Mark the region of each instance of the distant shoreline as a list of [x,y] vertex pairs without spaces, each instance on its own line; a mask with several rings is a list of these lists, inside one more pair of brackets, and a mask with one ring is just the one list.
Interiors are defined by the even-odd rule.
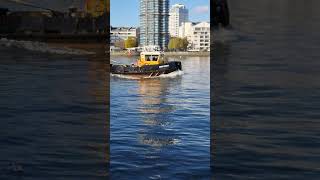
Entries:
[[[202,57],[208,57],[210,56],[210,52],[206,51],[207,52],[164,52],[165,56],[185,56]],[[121,51],[119,52],[110,52],[110,56],[129,56],[127,53],[126,55],[126,51]],[[139,56],[139,54],[132,54],[134,55],[130,55],[132,56]]]

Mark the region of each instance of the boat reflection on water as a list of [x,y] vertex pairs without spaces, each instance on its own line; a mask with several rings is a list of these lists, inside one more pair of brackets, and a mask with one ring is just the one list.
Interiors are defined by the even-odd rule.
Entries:
[[174,123],[170,117],[170,116],[175,110],[175,106],[170,104],[168,97],[170,94],[170,88],[180,83],[181,79],[179,76],[174,78],[162,78],[142,79],[138,81],[138,93],[141,100],[141,105],[137,108],[141,113],[140,115],[143,122],[138,134],[138,139],[141,144],[147,145],[160,148],[161,147],[175,144],[179,142],[179,137],[176,136],[172,127]]

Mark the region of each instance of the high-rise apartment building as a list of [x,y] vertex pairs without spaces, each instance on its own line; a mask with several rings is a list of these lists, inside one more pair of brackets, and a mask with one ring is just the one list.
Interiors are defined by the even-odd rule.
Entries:
[[169,0],[140,0],[140,46],[159,46],[162,50],[166,49],[169,41]]
[[184,5],[180,4],[176,4],[171,7],[169,15],[170,15],[169,20],[169,30],[170,36],[174,37],[178,37],[179,35],[179,27],[184,23],[188,21],[188,10]]

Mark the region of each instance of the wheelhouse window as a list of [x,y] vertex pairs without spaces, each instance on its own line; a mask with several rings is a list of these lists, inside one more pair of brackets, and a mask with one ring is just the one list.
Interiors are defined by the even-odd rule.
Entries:
[[146,61],[157,61],[158,59],[158,55],[146,55],[145,58]]

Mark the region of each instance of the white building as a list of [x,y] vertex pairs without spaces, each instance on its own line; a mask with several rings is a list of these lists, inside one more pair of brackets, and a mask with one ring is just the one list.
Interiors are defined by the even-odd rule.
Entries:
[[188,21],[188,10],[184,5],[180,4],[176,4],[171,7],[169,15],[170,15],[169,20],[169,32],[170,36],[174,37],[178,37],[179,35],[179,28],[182,24],[183,23]]
[[137,34],[138,36],[138,32],[137,28],[131,27],[111,27],[110,30],[110,43],[113,44],[118,41],[123,40],[129,39],[127,38],[129,37],[134,37],[138,39]]
[[190,22],[186,22],[181,25],[179,29],[179,37],[183,38],[187,37],[189,44],[188,49],[191,51],[201,51],[210,50],[210,23],[206,22],[194,23]]
[[184,24],[183,22],[179,28],[179,33],[178,37],[182,38],[187,37],[189,39],[191,36],[193,32],[193,29],[192,29],[194,25],[198,24],[197,23],[189,22],[185,22]]

